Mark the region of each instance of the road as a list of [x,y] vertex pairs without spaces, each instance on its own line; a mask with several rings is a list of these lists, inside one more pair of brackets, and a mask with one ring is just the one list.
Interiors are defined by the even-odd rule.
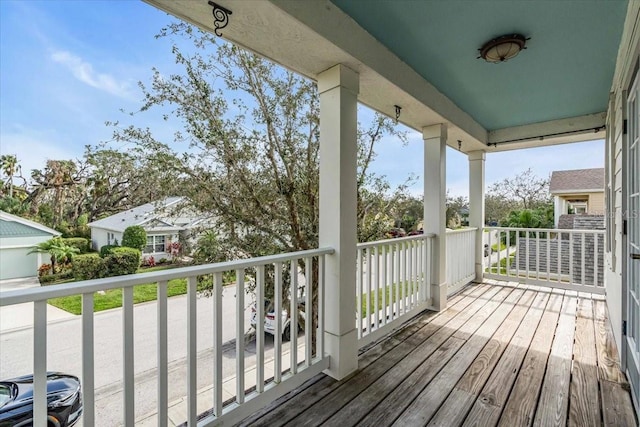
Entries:
[[[96,425],[120,426],[122,418],[122,379],[123,373],[122,312],[120,308],[104,312],[96,313],[94,323],[95,347]],[[134,312],[135,343],[134,360],[136,376],[136,417],[143,416],[156,409],[157,329],[157,307],[155,302],[136,304]],[[170,364],[169,393],[170,401],[186,395],[186,359],[187,303],[186,296],[178,296],[168,299],[168,352]],[[81,320],[79,316],[71,319],[51,322],[48,326],[48,350],[47,369],[81,376]],[[31,373],[33,369],[33,332],[31,328],[0,334],[0,378],[4,379]],[[197,346],[199,354],[198,369],[198,389],[212,383],[211,351],[206,351],[213,347],[213,298],[200,297],[197,302],[198,331]],[[235,286],[227,286],[223,293],[223,343],[235,339],[236,321],[236,309]],[[232,346],[224,353],[223,378],[235,373],[235,353]],[[246,295],[245,324],[248,331],[251,300],[250,296]],[[248,354],[248,365],[251,359]]]

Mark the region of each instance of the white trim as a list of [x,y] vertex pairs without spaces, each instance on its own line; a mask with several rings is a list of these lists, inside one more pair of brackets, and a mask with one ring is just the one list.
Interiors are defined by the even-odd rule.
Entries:
[[12,246],[0,245],[0,250],[5,249],[17,249],[32,248],[38,245],[35,242],[34,244],[24,245],[16,245]]
[[493,130],[488,133],[488,151],[497,152],[533,147],[545,146],[600,139],[605,137],[606,112],[599,113],[535,123],[525,125]]
[[[62,234],[55,230],[33,221],[10,214],[0,210],[0,219],[11,222],[16,222],[31,228],[34,228],[52,235],[55,236],[59,236]],[[17,237],[25,237],[23,236],[14,236]],[[37,237],[36,235],[32,237]]]

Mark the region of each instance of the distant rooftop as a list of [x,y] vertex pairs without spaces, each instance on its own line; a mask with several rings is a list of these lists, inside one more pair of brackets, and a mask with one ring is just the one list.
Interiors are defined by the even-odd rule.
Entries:
[[604,191],[605,172],[603,168],[595,168],[593,169],[581,169],[575,170],[553,171],[551,176],[550,187],[550,193],[582,192],[589,191]]
[[158,214],[162,214],[167,208],[176,204],[182,200],[182,197],[169,197],[161,201],[146,204],[138,206],[99,220],[89,223],[88,226],[117,231],[124,231],[127,227],[135,225],[141,225],[155,219],[162,221],[162,219],[158,218]]

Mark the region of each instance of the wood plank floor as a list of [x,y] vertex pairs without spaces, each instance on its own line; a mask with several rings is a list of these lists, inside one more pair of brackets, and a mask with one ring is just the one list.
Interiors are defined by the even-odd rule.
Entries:
[[263,426],[436,426],[638,426],[624,375],[619,370],[618,357],[608,322],[606,304],[601,296],[487,280],[482,284],[470,285],[449,301],[449,308],[439,313],[428,312],[417,317],[391,336],[367,348],[360,356],[359,370],[347,379],[338,382],[322,374],[245,420],[240,425]]

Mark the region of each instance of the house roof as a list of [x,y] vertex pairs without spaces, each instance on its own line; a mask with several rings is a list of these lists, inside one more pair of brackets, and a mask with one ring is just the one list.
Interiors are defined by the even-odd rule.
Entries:
[[23,237],[46,236],[59,236],[62,234],[55,230],[33,221],[10,214],[0,210],[0,237],[4,238]]
[[604,181],[605,175],[604,168],[595,168],[593,169],[581,169],[575,170],[553,171],[551,176],[550,187],[551,194],[558,193],[581,192],[593,192],[604,191]]
[[[187,228],[188,224],[182,223],[178,224],[173,218],[169,217],[168,208],[176,207],[179,202],[184,199],[181,197],[169,197],[164,200],[146,204],[135,207],[105,218],[89,223],[88,226],[94,228],[101,228],[109,230],[123,232],[127,227],[137,225],[143,226],[147,230],[156,228],[158,225],[165,230],[169,228],[176,230]],[[198,219],[194,218],[192,222]]]

